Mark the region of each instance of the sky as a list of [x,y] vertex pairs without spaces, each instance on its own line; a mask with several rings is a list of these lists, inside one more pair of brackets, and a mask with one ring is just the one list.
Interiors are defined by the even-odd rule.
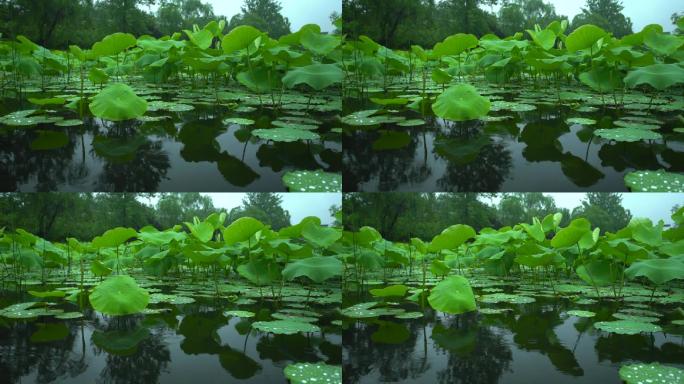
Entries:
[[[672,225],[671,212],[672,208],[676,205],[684,205],[684,193],[622,193],[624,207],[631,211],[633,217],[643,217],[648,218],[655,222],[662,220],[667,224]],[[585,195],[584,193],[544,193],[553,197],[556,203],[559,208],[566,208],[570,210],[580,205]],[[498,202],[498,198],[493,200]]]
[[[330,14],[335,11],[341,14],[342,0],[278,0],[282,6],[282,15],[290,20],[292,33],[298,31],[303,25],[310,24],[318,24],[323,32],[331,32],[335,29],[329,18]],[[235,15],[240,13],[243,2],[242,0],[201,0],[205,3],[212,4],[215,15],[223,15],[229,20]],[[150,8],[156,10],[157,6]]]
[[[670,17],[673,13],[684,11],[684,3],[680,0],[621,0],[624,7],[623,13],[632,20],[634,33],[641,31],[643,27],[649,24],[661,24],[666,32],[672,32],[675,27],[671,22]],[[571,21],[576,14],[581,13],[581,8],[585,6],[586,0],[543,0],[547,3],[554,4],[557,14],[568,16]],[[498,11],[498,6],[493,8]]]

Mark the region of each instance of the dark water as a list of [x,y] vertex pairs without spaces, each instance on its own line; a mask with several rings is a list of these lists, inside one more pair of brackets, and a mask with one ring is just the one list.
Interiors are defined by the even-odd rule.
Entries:
[[269,319],[272,305],[265,303],[238,308],[257,312],[256,318],[244,319],[222,316],[223,311],[237,308],[225,300],[201,299],[195,303],[173,306],[171,312],[144,316],[104,317],[89,310],[84,311],[85,319],[61,320],[42,317],[31,321],[0,318],[0,383],[233,383],[287,383],[282,370],[289,364],[299,362],[341,364],[341,338],[339,327],[330,325],[332,309],[320,318],[321,333],[286,335],[275,335],[250,330],[250,322]]
[[[86,117],[82,126],[72,127],[58,127],[51,124],[42,124],[32,127],[12,127],[0,125],[0,191],[81,191],[178,192],[199,191],[203,192],[250,191],[286,191],[281,178],[286,172],[296,170],[323,170],[330,172],[341,172],[341,146],[339,135],[331,134],[335,114],[312,111],[305,116],[323,122],[318,131],[322,137],[320,141],[287,143],[266,141],[250,136],[250,130],[260,128],[271,128],[270,122],[285,115],[265,108],[246,113],[238,113],[225,106],[216,106],[195,104],[195,110],[184,112],[147,112],[151,116],[169,115],[173,118],[156,122],[143,122],[135,120],[114,123]],[[39,129],[62,133],[64,144],[53,149],[34,150],[31,143],[39,137]],[[3,99],[0,108],[0,115],[22,109],[37,109],[32,104]],[[252,126],[223,124],[222,120],[229,117],[249,118],[257,122]],[[61,113],[68,119],[74,118],[74,112]]]
[[[503,314],[491,315],[471,313],[458,316],[447,315],[426,309],[424,318],[408,320],[387,318],[353,321],[345,321],[343,335],[344,348],[343,365],[345,383],[370,383],[385,382],[450,384],[455,383],[521,383],[585,383],[620,384],[618,370],[622,365],[640,362],[659,362],[684,369],[684,329],[679,328],[679,333],[662,333],[631,335],[610,334],[593,329],[590,325],[597,321],[613,320],[610,315],[617,310],[616,304],[607,302],[591,305],[572,304],[566,299],[545,299],[537,297],[537,302],[523,305],[500,304],[495,307],[508,307],[514,310]],[[577,318],[564,313],[572,308],[597,312],[595,318]],[[406,311],[422,311],[417,304],[403,304]],[[345,307],[359,301],[345,294]]]
[[[410,110],[397,113],[409,119],[423,118],[428,124],[416,127],[402,127],[385,123],[381,127],[359,129],[347,128],[343,137],[344,191],[350,191],[482,192],[601,191],[627,191],[623,175],[636,170],[653,170],[664,169],[673,172],[684,172],[684,135],[668,135],[666,139],[649,142],[613,142],[593,136],[594,129],[614,127],[611,122],[628,113],[604,108],[592,113],[579,113],[566,106],[535,104],[537,110],[526,112],[491,112],[490,116],[513,115],[515,118],[497,122],[481,122],[447,123],[433,116],[423,116]],[[355,100],[344,99],[345,113],[380,107]],[[649,117],[666,121],[662,131],[668,131],[677,125],[674,115],[654,112]],[[583,117],[597,120],[597,126],[586,126],[566,123],[566,118]]]

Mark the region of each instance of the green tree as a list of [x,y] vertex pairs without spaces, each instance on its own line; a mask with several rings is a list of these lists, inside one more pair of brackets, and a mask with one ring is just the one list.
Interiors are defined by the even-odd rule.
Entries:
[[156,205],[156,223],[160,229],[165,229],[186,221],[191,222],[196,217],[203,219],[216,211],[212,199],[208,196],[197,193],[162,193]]
[[183,29],[188,29],[192,30],[193,25],[203,26],[216,18],[211,4],[205,3],[199,0],[162,0],[157,11],[157,20],[160,32],[165,35],[170,35]]
[[242,206],[230,212],[229,218],[233,221],[238,218],[247,216],[255,218],[266,224],[270,225],[272,229],[277,230],[291,225],[290,213],[282,208],[282,195],[275,193],[247,193],[245,197],[242,201]]
[[620,0],[587,0],[585,8],[582,8],[582,12],[573,18],[572,24],[569,32],[585,24],[594,24],[604,29],[619,38],[632,33],[632,22],[630,18],[626,17],[622,12],[624,8]]
[[587,219],[595,226],[601,228],[602,233],[609,232],[614,232],[626,226],[630,221],[632,217],[631,212],[622,206],[622,195],[619,193],[588,193],[581,203],[581,206],[574,209],[572,213],[573,218],[577,218],[582,217]]
[[534,216],[542,220],[546,215],[558,212],[558,208],[553,197],[539,193],[510,193],[502,196],[498,206],[497,217],[499,226],[512,226],[521,223],[531,223]]
[[245,0],[240,14],[233,16],[230,21],[229,25],[229,29],[242,25],[250,25],[261,30],[269,33],[269,36],[276,39],[284,35],[291,33],[291,29],[290,21],[281,14],[282,10],[282,6],[279,1],[271,0]]
[[498,14],[498,27],[501,37],[511,36],[518,32],[522,32],[527,29],[534,29],[535,24],[539,24],[543,28],[554,20],[558,20],[564,18],[556,14],[555,8],[552,4],[544,2],[543,0],[504,0]]
[[672,24],[676,26],[675,31],[674,29],[673,34],[678,35],[684,35],[684,12],[680,12],[682,13],[673,13],[671,16],[671,20]]

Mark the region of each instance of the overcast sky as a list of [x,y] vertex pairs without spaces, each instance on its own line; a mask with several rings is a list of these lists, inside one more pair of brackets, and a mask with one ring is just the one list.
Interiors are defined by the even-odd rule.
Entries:
[[[322,224],[331,224],[334,220],[330,214],[329,209],[332,205],[341,206],[341,193],[281,193],[283,202],[282,207],[286,210],[290,212],[292,224],[298,224],[304,217],[311,216],[318,216],[321,220]],[[242,200],[245,195],[244,193],[205,193],[212,198],[215,207],[220,208],[230,209],[241,205]]]
[[[279,0],[282,6],[282,14],[290,20],[292,33],[298,31],[303,25],[310,24],[318,24],[323,32],[332,32],[334,29],[329,17],[335,11],[341,14],[342,0]],[[244,2],[241,0],[201,0],[205,3],[212,4],[215,15],[223,15],[229,20],[235,15],[240,13]],[[156,10],[157,6],[150,8]]]
[[[649,218],[655,222],[662,220],[667,224],[673,224],[671,217],[671,209],[676,205],[684,206],[684,193],[622,193],[624,207],[631,211],[633,217],[644,217]],[[585,195],[584,193],[544,193],[553,197],[558,207],[563,208],[572,209],[580,205]],[[498,197],[493,201],[498,202]]]
[[[684,2],[681,0],[621,0],[624,7],[623,13],[632,20],[634,32],[640,32],[644,26],[651,24],[659,24],[663,26],[664,30],[670,32],[674,30],[674,26],[671,22],[670,17],[673,13],[684,11]],[[554,4],[557,14],[568,16],[571,22],[573,17],[581,12],[581,8],[585,7],[586,0],[543,0],[547,3]],[[493,8],[498,11],[498,6]]]

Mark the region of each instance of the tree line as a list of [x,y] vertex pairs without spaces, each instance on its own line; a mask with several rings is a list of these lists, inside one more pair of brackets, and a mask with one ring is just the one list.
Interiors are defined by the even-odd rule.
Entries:
[[209,196],[198,193],[162,193],[158,194],[140,193],[0,193],[0,229],[13,230],[21,228],[51,241],[64,241],[68,236],[87,241],[109,229],[120,226],[138,229],[150,224],[160,230],[166,229],[183,222],[192,222],[195,216],[203,219],[213,212],[226,211],[227,217],[226,224],[245,216],[256,218],[276,230],[291,225],[290,213],[282,207],[282,195],[274,193],[247,193],[240,206],[228,211],[215,207],[213,201]]
[[567,20],[569,25],[568,34],[580,26],[586,24],[594,24],[618,37],[633,33],[632,21],[623,14],[623,6],[621,0],[587,0],[580,13],[571,20],[566,16],[557,13],[553,4],[540,0],[343,0],[344,33],[355,39],[364,34],[388,48],[408,48],[412,45],[431,47],[437,42],[455,33],[470,33],[479,37],[489,34],[494,34],[502,38],[512,36],[527,29],[534,30],[535,23],[543,27],[555,20]]
[[626,226],[632,218],[631,212],[623,207],[621,193],[588,193],[578,206],[571,210],[557,206],[553,197],[539,193],[508,193],[499,195],[492,193],[353,193],[345,194],[343,199],[344,229],[351,231],[356,231],[363,226],[375,227],[386,239],[394,241],[408,241],[412,236],[429,240],[447,227],[454,224],[467,224],[478,230],[487,227],[498,228],[524,223],[531,223],[533,216],[541,219],[547,215],[559,212],[563,214],[562,226],[566,226],[571,220],[581,217],[587,218],[593,225],[601,228],[602,233],[616,231]]
[[282,15],[282,6],[278,0],[244,0],[240,13],[228,20],[225,16],[215,14],[212,5],[198,0],[7,0],[0,0],[0,33],[3,38],[14,38],[20,34],[45,47],[64,49],[73,44],[88,48],[105,36],[117,32],[127,32],[136,36],[149,35],[156,37],[169,36],[183,29],[192,30],[195,23],[201,27],[213,20],[226,20],[228,30],[240,25],[250,25],[269,33],[270,37],[277,38],[290,32],[290,21]]

